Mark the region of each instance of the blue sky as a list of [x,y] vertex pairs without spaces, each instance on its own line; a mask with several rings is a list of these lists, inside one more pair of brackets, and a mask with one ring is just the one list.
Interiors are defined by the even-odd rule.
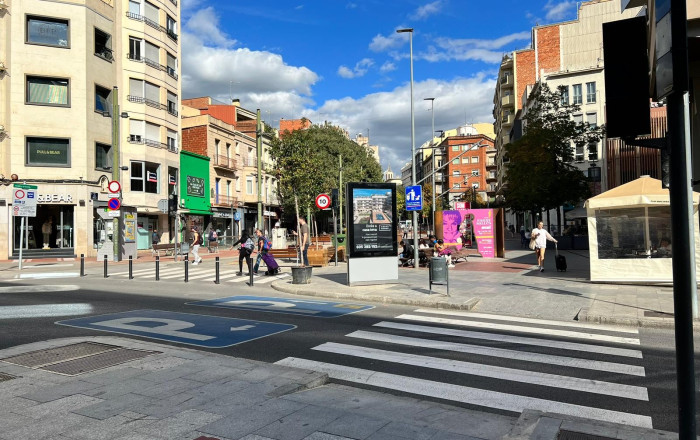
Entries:
[[576,18],[576,2],[567,0],[505,0],[488,2],[464,0],[331,0],[238,2],[233,0],[182,0],[183,97],[210,96],[224,102],[238,97],[243,107],[253,110],[260,107],[264,120],[278,128],[280,118],[293,119],[305,116],[315,123],[329,122],[347,129],[353,138],[356,133],[369,134],[371,144],[379,145],[382,169],[390,165],[395,173],[410,159],[411,143],[410,114],[410,71],[408,34],[397,34],[395,29],[413,27],[415,139],[416,147],[429,139],[431,128],[430,104],[423,98],[434,97],[435,129],[451,129],[467,122],[492,122],[493,95],[499,63],[504,53],[530,46],[530,29],[535,25],[569,20]]

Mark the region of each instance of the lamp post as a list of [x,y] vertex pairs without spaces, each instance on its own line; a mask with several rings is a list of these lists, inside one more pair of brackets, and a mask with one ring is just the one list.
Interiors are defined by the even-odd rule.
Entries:
[[[432,177],[432,210],[431,223],[433,231],[433,234],[435,234],[434,228],[435,222],[435,175],[433,172]],[[424,98],[425,101],[429,100],[431,103],[431,107],[432,127],[430,139],[430,147],[434,146],[433,145],[433,139],[435,131],[434,126],[434,102],[435,98]],[[435,160],[434,150],[431,150],[431,172],[434,168]]]
[[[413,57],[412,42],[413,28],[406,28],[404,29],[398,29],[396,33],[409,33],[410,61],[410,93],[411,115],[411,126],[412,168],[412,185],[416,185],[415,145],[414,103],[413,102]],[[414,268],[418,269],[419,267],[418,227],[417,216],[417,212],[413,211],[412,221],[414,253]]]

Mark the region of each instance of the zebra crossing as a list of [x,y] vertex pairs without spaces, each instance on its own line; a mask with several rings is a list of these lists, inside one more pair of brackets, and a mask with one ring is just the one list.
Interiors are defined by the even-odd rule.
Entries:
[[354,384],[442,400],[457,404],[516,413],[531,409],[647,428],[652,428],[652,419],[643,413],[649,413],[649,395],[645,384],[645,371],[638,330],[601,325],[571,323],[480,313],[434,309],[420,309],[374,324],[372,328],[353,331],[341,339],[316,345],[302,357],[290,357],[280,360],[276,364],[325,372],[333,379]]
[[[191,281],[211,280],[213,282],[215,278],[215,267],[204,267],[200,266],[190,266],[188,273],[188,280]],[[182,265],[161,268],[159,272],[160,281],[184,281],[184,269]],[[246,274],[239,276],[233,271],[229,269],[225,272],[221,271],[219,278],[221,283],[241,283],[249,281],[249,276]],[[155,281],[155,268],[151,267],[146,269],[138,269],[132,271],[133,278],[143,281],[148,280]],[[254,278],[254,284],[264,284],[288,277],[291,275],[283,272],[277,275],[269,276],[260,275]],[[108,274],[111,277],[124,278],[128,278],[130,272],[126,271],[122,271]]]

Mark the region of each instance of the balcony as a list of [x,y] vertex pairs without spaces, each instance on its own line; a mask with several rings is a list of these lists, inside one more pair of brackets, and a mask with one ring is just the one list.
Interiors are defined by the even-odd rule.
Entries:
[[214,155],[213,159],[213,165],[216,167],[225,169],[230,170],[236,170],[236,160],[223,155]]
[[499,81],[500,85],[502,88],[507,87],[513,87],[514,83],[513,81],[513,77],[512,73],[507,75],[502,75]]
[[247,158],[243,159],[243,165],[249,167],[257,167],[257,158],[255,157],[245,157]]
[[514,121],[514,115],[510,114],[504,114],[501,121],[503,125],[512,125]]
[[486,163],[486,169],[488,170],[497,168],[497,165],[495,160],[488,160]]
[[146,145],[154,148],[165,149],[169,151],[175,153],[180,152],[174,142],[167,143],[163,143],[157,140],[148,139],[141,135],[131,134],[127,136],[126,141],[131,144],[135,144]]
[[216,194],[215,196],[211,197],[211,205],[219,207],[237,207],[237,198],[231,196],[225,195]]
[[501,138],[502,140],[502,145],[506,145],[510,143],[511,139],[509,134],[503,134]]
[[514,96],[511,94],[512,95],[502,96],[501,101],[502,107],[514,107],[515,101]]
[[166,107],[158,102],[148,99],[144,97],[132,95],[128,95],[126,99],[130,102],[136,103],[145,104],[151,107],[159,109],[166,109]]
[[487,173],[486,178],[487,183],[494,182],[496,182],[498,179],[496,173],[492,171],[492,172]]

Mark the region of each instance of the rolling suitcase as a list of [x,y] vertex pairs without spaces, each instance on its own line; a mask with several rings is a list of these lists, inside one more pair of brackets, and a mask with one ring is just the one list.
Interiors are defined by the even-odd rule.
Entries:
[[273,275],[279,273],[280,269],[278,264],[274,258],[270,253],[262,253],[262,259],[265,263],[267,267],[266,275]]
[[565,256],[559,254],[557,245],[555,243],[555,262],[557,271],[566,271],[567,269],[567,264]]

